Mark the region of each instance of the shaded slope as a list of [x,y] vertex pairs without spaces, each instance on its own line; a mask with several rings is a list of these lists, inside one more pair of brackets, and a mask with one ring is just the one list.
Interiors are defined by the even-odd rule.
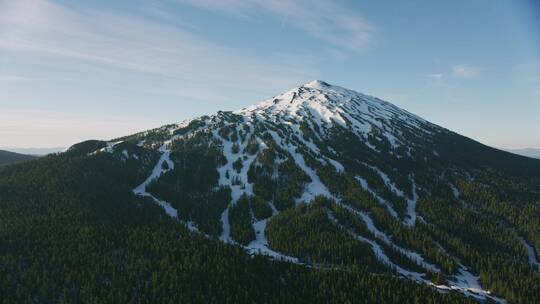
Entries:
[[1,150],[0,151],[0,166],[11,164],[24,161],[32,160],[38,158],[35,156],[22,154]]
[[[361,298],[371,302],[380,301],[387,303],[413,303],[420,298],[425,303],[465,303],[458,295],[441,295],[428,288],[390,276],[374,276],[362,271],[346,272],[312,270],[305,267],[270,261],[260,256],[250,256],[241,248],[225,244],[188,231],[183,225],[167,216],[150,200],[136,196],[131,192],[152,170],[152,166],[144,166],[147,158],[150,165],[158,161],[154,152],[125,144],[118,153],[102,153],[91,155],[81,149],[62,154],[45,157],[36,161],[0,168],[0,291],[2,303],[23,303],[28,302],[51,303],[59,302],[142,303],[176,302],[181,303],[341,303]],[[129,150],[130,159],[125,159],[124,150]],[[140,174],[134,171],[135,167],[142,168]]]

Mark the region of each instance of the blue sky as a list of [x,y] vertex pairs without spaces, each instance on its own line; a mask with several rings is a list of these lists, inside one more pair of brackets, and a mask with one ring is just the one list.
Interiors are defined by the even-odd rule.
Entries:
[[233,110],[267,98],[314,79],[319,79],[382,98],[438,124],[492,146],[513,148],[540,147],[540,5],[534,1],[461,0],[453,1],[346,1],[294,0],[141,0],[122,1],[0,0],[0,147],[45,147],[66,146],[90,138],[110,138],[221,110]]

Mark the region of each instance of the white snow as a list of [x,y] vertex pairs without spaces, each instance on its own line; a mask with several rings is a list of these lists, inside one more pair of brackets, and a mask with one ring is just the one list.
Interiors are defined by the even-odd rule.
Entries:
[[[133,190],[134,194],[151,198],[154,202],[164,209],[167,215],[174,219],[178,219],[178,212],[170,203],[163,200],[157,198],[150,193],[146,191],[146,187],[153,181],[158,179],[164,173],[174,169],[174,162],[170,158],[170,151],[166,147],[170,142],[170,141],[163,144],[161,148],[159,149],[162,154],[160,158],[154,167],[152,171],[150,176],[142,183]],[[187,229],[193,232],[200,232],[195,223],[190,221],[184,223]],[[164,170],[163,166],[164,162],[168,164],[168,169]],[[132,155],[135,157],[137,155]],[[128,152],[124,150],[126,153]]]
[[385,233],[377,228],[374,224],[372,219],[366,212],[360,211],[352,207],[347,205],[340,202],[336,202],[337,205],[360,217],[365,224],[367,228],[376,238],[380,240],[387,245],[398,251],[408,257],[408,258],[424,268],[433,272],[440,272],[439,268],[433,264],[426,261],[420,254],[408,249],[404,248],[393,243],[390,237]]
[[307,186],[304,193],[298,201],[308,203],[317,196],[321,195],[326,197],[331,198],[332,196],[326,187],[321,181],[315,171],[306,164],[304,159],[302,155],[296,151],[296,147],[290,143],[285,143],[278,134],[274,131],[268,131],[271,135],[275,142],[282,148],[289,152],[292,157],[297,165],[310,177],[311,181]]
[[[94,155],[100,152],[103,152],[112,153],[116,145],[121,143],[124,141],[119,141],[115,142],[106,142],[106,146],[102,148],[92,152],[88,153],[88,155]],[[68,147],[68,149],[66,151],[70,149]]]
[[404,192],[397,187],[394,182],[392,182],[388,175],[378,168],[374,166],[370,165],[366,163],[361,163],[363,164],[377,173],[381,178],[384,182],[387,187],[396,195],[401,197],[406,200],[407,204],[407,217],[403,222],[408,226],[414,226],[416,222],[417,215],[416,210],[416,206],[418,198],[416,182],[412,176],[409,176],[412,186],[412,198],[407,196]]
[[[222,231],[220,238],[223,242],[234,243],[230,235],[230,226],[228,216],[229,208],[236,203],[239,198],[244,194],[248,195],[252,195],[253,185],[248,182],[247,172],[260,151],[252,156],[245,153],[245,149],[250,140],[253,135],[253,131],[247,135],[245,140],[242,142],[239,141],[235,142],[222,138],[217,129],[213,131],[214,138],[220,140],[223,146],[223,153],[227,163],[218,168],[219,178],[218,185],[223,186],[230,187],[231,191],[231,202],[223,212],[221,215]],[[238,158],[242,158],[242,168],[239,174],[233,167],[233,164]],[[237,144],[239,147],[237,154],[233,152],[233,144]],[[267,145],[260,145],[260,150],[264,150]],[[235,180],[240,182],[235,184]],[[238,131],[240,127],[236,126]],[[247,158],[243,159],[245,155]]]
[[392,243],[389,236],[388,236],[383,232],[376,228],[370,216],[366,213],[358,210],[340,202],[336,202],[339,206],[360,217],[367,227],[367,228],[373,235],[374,236],[382,241],[387,244],[391,244]]
[[381,178],[387,187],[395,194],[406,199],[408,199],[407,198],[404,192],[397,187],[394,182],[390,179],[388,175],[378,168],[376,167],[363,162],[362,164],[376,172]]
[[451,183],[449,183],[449,185],[452,191],[453,195],[455,199],[460,200],[460,192],[458,188],[454,185]]
[[[316,158],[320,163],[325,164],[328,162],[334,167],[336,171],[340,173],[344,171],[344,166],[340,163],[335,160],[330,158],[323,155],[320,150],[311,140],[307,141],[301,136],[296,136],[304,146],[308,148],[314,153]],[[301,133],[299,125],[286,121],[285,125],[289,126],[293,132],[293,133],[297,134]]]
[[[149,197],[154,200],[157,204],[163,208],[167,214],[173,218],[177,218],[177,209],[173,208],[171,204],[165,201],[159,199],[155,197],[151,194],[146,191],[146,187],[153,181],[157,179],[164,173],[174,168],[174,164],[170,158],[170,153],[164,146],[160,149],[162,152],[162,154],[156,165],[154,167],[151,174],[143,183],[136,187],[133,191],[136,195],[139,195]],[[169,165],[169,169],[165,170],[162,167],[165,162]]]
[[231,242],[232,240],[230,236],[230,229],[229,216],[229,212],[230,204],[222,213],[220,218],[222,225],[222,233],[220,237],[220,240],[227,243]]
[[278,214],[279,212],[273,203],[274,202],[268,201],[270,202],[267,202],[271,208],[272,210],[272,214],[273,216]]
[[520,237],[520,239],[523,244],[526,248],[528,253],[528,259],[531,266],[538,268],[539,272],[540,270],[540,264],[536,256],[535,249],[522,237]]
[[436,286],[439,288],[447,288],[452,290],[456,290],[461,292],[468,296],[475,298],[479,300],[485,300],[488,298],[498,303],[507,303],[504,299],[492,296],[490,291],[484,290],[481,286],[479,282],[479,277],[472,274],[468,270],[464,265],[460,264],[458,270],[459,274],[454,276],[455,279],[449,281],[449,286]]
[[382,205],[386,207],[392,217],[397,218],[398,218],[398,214],[397,213],[393,208],[390,203],[381,197],[374,191],[369,187],[367,180],[359,176],[356,176],[356,178],[360,184],[362,188],[368,192]]
[[406,197],[407,203],[407,211],[408,217],[405,221],[406,225],[410,226],[414,226],[416,221],[417,215],[416,210],[416,206],[418,198],[418,195],[416,190],[417,188],[416,184],[413,178],[411,176],[410,178],[412,185],[412,191],[413,197],[411,198]]
[[[345,128],[350,128],[359,138],[363,138],[367,145],[367,134],[375,135],[379,140],[387,140],[393,149],[406,144],[401,133],[395,126],[415,130],[419,137],[432,134],[428,127],[430,124],[421,118],[380,99],[336,86],[326,84],[320,81],[313,81],[304,85],[252,106],[233,112],[248,117],[254,115],[276,123],[281,123],[288,121],[298,124],[305,121],[316,136],[325,135],[326,130],[336,125]],[[380,132],[374,133],[374,128]]]
[[[189,221],[185,223],[188,230],[192,231],[193,232],[200,232],[198,228],[194,222],[193,221]],[[208,234],[206,237],[209,238]]]
[[[453,290],[458,291],[468,296],[473,297],[479,300],[485,300],[488,298],[498,303],[505,303],[507,302],[503,299],[492,296],[490,292],[483,289],[479,283],[478,277],[471,274],[466,267],[460,264],[459,274],[454,276],[455,280],[450,280],[448,285],[437,285],[424,278],[425,274],[407,270],[392,262],[384,252],[381,246],[374,241],[360,235],[340,224],[332,214],[328,212],[329,218],[337,225],[347,232],[357,240],[370,244],[375,255],[383,264],[387,265],[403,276],[416,281],[422,283],[432,286],[440,290]],[[409,259],[413,260],[422,265],[423,268],[437,272],[441,272],[437,267],[424,261],[420,255],[406,249],[401,248],[393,243],[389,243],[389,245],[406,255]],[[352,211],[360,215],[359,211],[352,209]],[[373,225],[371,228],[367,229],[376,229]],[[386,243],[383,238],[378,238]]]
[[255,231],[256,239],[249,244],[246,248],[250,253],[255,254],[262,254],[270,257],[276,260],[279,260],[299,264],[298,258],[292,257],[275,251],[269,248],[268,242],[266,238],[265,233],[266,226],[268,219],[264,219],[253,223],[253,227]]
[[[450,183],[448,183],[451,189],[453,195],[457,202],[464,206],[468,208],[471,208],[471,204],[469,204],[466,200],[462,199],[462,198],[461,194],[459,190],[454,184]],[[478,210],[470,209],[474,212],[479,212]]]
[[336,171],[340,173],[343,172],[344,172],[344,166],[340,163],[335,160],[331,159],[328,158],[328,161],[335,167]]
[[106,147],[105,147],[99,150],[102,151],[104,151],[110,153],[114,152],[113,151],[114,146],[123,142],[124,141],[118,141],[116,142],[107,142]]
[[419,273],[407,270],[392,262],[389,258],[384,252],[381,246],[375,242],[360,235],[359,235],[350,229],[348,229],[339,223],[337,219],[328,211],[328,216],[335,225],[346,231],[353,237],[358,240],[362,242],[368,243],[372,248],[373,252],[379,261],[393,269],[400,274],[404,276],[412,279],[416,281],[423,281],[424,274]]

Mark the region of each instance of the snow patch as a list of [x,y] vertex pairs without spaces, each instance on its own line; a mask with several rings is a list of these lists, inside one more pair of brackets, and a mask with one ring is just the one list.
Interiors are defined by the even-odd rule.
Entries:
[[[148,197],[154,200],[158,205],[164,209],[167,214],[173,218],[177,218],[177,210],[169,203],[165,201],[159,199],[154,196],[146,191],[146,187],[152,182],[160,177],[164,173],[170,170],[174,169],[174,164],[170,158],[170,151],[166,150],[164,146],[160,149],[162,152],[162,154],[156,165],[154,167],[150,176],[142,183],[134,189],[133,188],[133,193],[137,195]],[[163,167],[163,163],[169,164],[168,169],[164,170]]]
[[310,177],[311,181],[306,187],[304,194],[300,198],[297,202],[305,202],[307,203],[314,199],[315,197],[320,195],[325,197],[332,198],[332,196],[326,187],[321,181],[316,172],[307,165],[302,155],[296,151],[296,147],[289,143],[285,143],[279,135],[274,131],[268,131],[271,135],[274,140],[280,147],[289,152],[289,153],[293,158],[296,164]]
[[[243,194],[249,195],[253,195],[253,185],[249,183],[247,173],[251,165],[256,158],[259,152],[254,155],[248,155],[245,151],[245,149],[250,140],[253,135],[253,131],[246,136],[246,140],[240,143],[231,141],[223,138],[220,136],[218,130],[213,130],[213,138],[220,140],[223,146],[223,153],[226,160],[225,164],[217,169],[219,174],[219,178],[218,185],[228,187],[231,189],[231,201],[221,215],[222,231],[220,238],[223,241],[229,243],[234,243],[230,235],[230,225],[228,217],[230,207],[234,205]],[[240,158],[242,161],[242,168],[239,174],[233,166],[233,163]],[[233,152],[233,145],[238,145],[238,153]],[[260,149],[265,149],[267,145],[260,145]],[[239,127],[238,125],[236,130],[237,132]]]
[[393,269],[400,274],[408,278],[412,279],[416,281],[424,281],[423,277],[424,274],[411,271],[407,270],[392,262],[389,258],[384,252],[381,246],[375,242],[360,235],[359,235],[350,229],[348,229],[339,223],[337,219],[328,211],[328,216],[333,223],[349,234],[354,238],[362,242],[367,243],[372,247],[373,252],[379,261]]
[[464,265],[460,264],[458,270],[459,274],[454,276],[455,279],[449,281],[449,286],[436,286],[439,288],[447,288],[453,290],[459,291],[466,295],[474,298],[483,301],[489,298],[490,299],[498,303],[507,303],[504,299],[492,296],[490,291],[484,290],[481,286],[479,282],[479,277],[472,274],[468,270]]
[[299,259],[294,257],[289,256],[275,251],[269,248],[268,242],[266,238],[265,233],[266,226],[268,219],[264,219],[253,223],[253,227],[255,231],[256,239],[249,244],[246,248],[251,254],[260,254],[268,256],[273,259],[283,261],[299,264]]
[[377,228],[371,218],[366,212],[360,211],[352,207],[347,205],[340,202],[336,202],[337,205],[358,216],[364,223],[369,231],[378,239],[395,250],[401,253],[417,264],[421,266],[425,269],[429,270],[433,272],[440,272],[439,268],[433,264],[425,260],[420,254],[408,249],[404,248],[393,243],[390,237],[385,233]]
[[417,190],[416,192],[417,187],[415,182],[413,178],[411,176],[410,179],[412,183],[412,191],[413,197],[411,198],[406,197],[407,203],[407,213],[408,217],[405,221],[405,224],[409,226],[414,226],[416,222],[417,215],[416,211],[416,207],[418,198]]
[[540,272],[540,264],[536,256],[535,249],[522,237],[520,237],[520,239],[523,244],[526,248],[528,253],[528,259],[531,266],[536,267]]
[[367,180],[366,180],[359,176],[356,176],[357,181],[359,182],[361,187],[366,191],[370,193],[380,204],[386,207],[392,217],[397,218],[398,218],[398,214],[397,213],[393,208],[390,203],[381,197],[374,191],[369,187]]

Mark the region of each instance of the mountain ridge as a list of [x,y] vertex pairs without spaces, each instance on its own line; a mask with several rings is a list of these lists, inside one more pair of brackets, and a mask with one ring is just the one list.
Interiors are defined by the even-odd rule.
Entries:
[[[457,293],[478,301],[497,302],[527,302],[540,297],[534,287],[540,283],[534,248],[540,248],[540,225],[538,218],[540,199],[540,161],[493,149],[434,124],[380,99],[320,81],[313,81],[254,105],[234,111],[222,111],[108,141],[91,140],[74,145],[65,152],[47,157],[0,177],[0,189],[28,189],[29,170],[48,171],[37,176],[53,176],[49,171],[62,163],[71,178],[51,184],[48,180],[29,183],[34,186],[45,182],[50,186],[30,189],[66,188],[66,182],[78,190],[69,197],[79,197],[83,193],[111,203],[102,207],[97,199],[81,205],[91,209],[92,218],[116,217],[118,221],[130,221],[114,208],[124,208],[127,214],[150,209],[148,220],[182,226],[188,236],[233,247],[254,258],[264,256],[276,263],[320,273],[331,271],[341,278],[347,273],[355,273],[367,278],[382,276],[387,281],[396,276],[418,284],[437,294],[449,292],[452,299]],[[22,185],[11,187],[15,180]],[[21,173],[21,178],[9,177]],[[28,208],[17,212],[32,212]],[[348,295],[350,291],[337,288]]]
[[502,149],[502,150],[515,154],[527,157],[535,158],[540,159],[540,149],[538,148],[523,148],[521,149]]
[[[224,159],[218,169],[218,187],[231,188],[231,201],[220,217],[222,233],[218,238],[227,243],[242,244],[231,236],[230,213],[239,202],[258,195],[253,187],[257,185],[248,174],[259,160],[259,154],[245,156],[248,145],[255,142],[264,150],[273,143],[284,159],[291,159],[305,180],[303,189],[294,196],[295,204],[308,203],[320,196],[333,200],[335,204],[359,216],[375,238],[409,257],[430,271],[440,272],[440,268],[434,267],[416,252],[395,245],[386,234],[377,228],[368,214],[342,203],[335,190],[327,188],[328,181],[319,177],[318,170],[332,170],[338,174],[349,168],[336,161],[341,157],[333,148],[323,152],[319,143],[344,130],[350,136],[355,135],[368,149],[369,153],[385,154],[401,162],[405,159],[414,167],[420,158],[445,158],[437,152],[437,135],[452,136],[453,132],[438,126],[380,99],[326,83],[318,79],[259,103],[239,110],[191,119],[176,125],[164,127],[172,136],[161,145],[162,157],[145,183],[133,191],[138,194],[151,197],[173,217],[177,217],[178,213],[171,203],[158,199],[144,188],[174,168],[174,161],[170,157],[169,145],[175,141],[182,141],[185,136],[196,136],[201,133],[209,135],[208,144],[213,145],[212,141],[222,141],[216,147],[223,150]],[[416,206],[419,198],[413,170],[401,176],[401,185],[395,184],[384,170],[375,165],[362,162],[353,165],[361,166],[375,174],[369,182],[362,176],[355,176],[363,190],[367,192],[396,219],[409,227],[414,227],[418,218],[427,225],[425,218],[417,215]],[[455,282],[449,279],[450,285],[435,285],[422,274],[403,269],[390,261],[373,240],[355,236],[355,237],[371,245],[379,260],[397,269],[401,275],[443,289],[460,290],[464,293],[481,299],[504,300],[491,296],[490,292],[481,288],[477,278],[460,262]],[[251,223],[253,230],[246,238],[244,245],[249,252],[256,252],[299,264],[299,259],[272,249],[265,235],[267,222],[280,212],[273,203],[267,202],[272,210],[272,216],[258,220],[252,216]],[[384,198],[371,187],[377,176],[389,190]],[[187,217],[186,224],[192,231],[198,231],[197,224]],[[168,164],[168,169],[160,170],[164,163]],[[138,146],[144,146],[147,142],[139,141]],[[402,203],[394,204],[389,198]],[[407,183],[409,188],[400,188]],[[324,167],[315,169],[319,164]],[[260,135],[266,135],[266,141]],[[454,193],[456,199],[460,195]]]
[[37,156],[27,155],[8,151],[2,150],[0,150],[0,166],[6,166],[4,165],[14,164],[18,162],[31,160],[37,158]]

